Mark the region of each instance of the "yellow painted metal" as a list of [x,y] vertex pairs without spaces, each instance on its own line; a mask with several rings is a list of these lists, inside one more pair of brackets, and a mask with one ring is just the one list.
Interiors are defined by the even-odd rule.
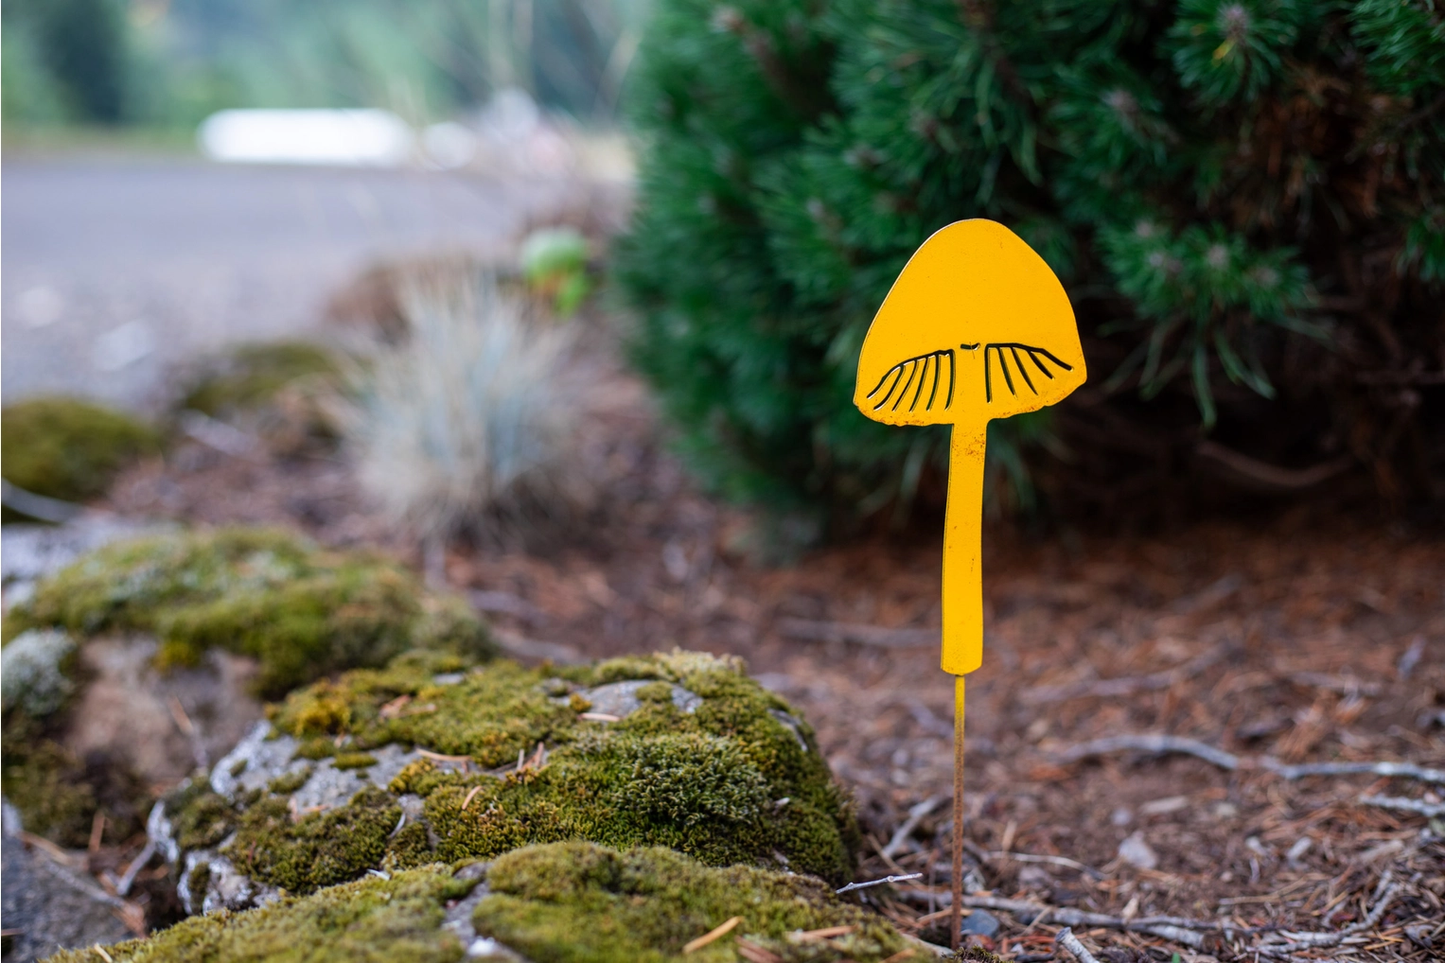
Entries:
[[1086,380],[1086,369],[1073,310],[1061,283],[1040,256],[1006,226],[981,218],[952,223],[929,237],[908,262],[872,321],[859,358],[854,404],[869,418],[893,425],[953,425],[943,568],[943,669],[963,676],[981,665],[983,624],[980,556],[983,482],[987,422],[1056,404]]

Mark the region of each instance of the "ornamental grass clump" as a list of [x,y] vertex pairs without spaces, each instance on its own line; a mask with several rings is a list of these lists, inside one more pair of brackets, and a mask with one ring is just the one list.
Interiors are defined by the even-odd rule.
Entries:
[[566,370],[572,334],[538,316],[522,297],[504,292],[492,276],[482,271],[459,283],[423,276],[409,280],[401,296],[407,331],[400,343],[380,348],[358,380],[358,399],[346,418],[346,437],[364,487],[392,519],[425,540],[442,540],[466,531],[496,534],[565,514],[578,493],[567,457],[579,399]]
[[1019,480],[1021,442],[1042,440],[1073,463],[1050,482],[1124,511],[1143,491],[1205,494],[1223,477],[1288,491],[1349,470],[1389,499],[1437,497],[1445,483],[1445,56],[1445,16],[1433,0],[1172,0],[1168,2],[1068,0],[843,0],[833,3],[669,0],[657,4],[632,88],[633,115],[646,136],[636,218],[617,254],[619,279],[641,318],[633,352],[701,473],[727,494],[845,522],[906,506],[915,493],[939,493],[948,433],[931,427],[891,433],[865,420],[848,402],[864,329],[907,258],[930,233],[955,220],[984,216],[1008,224],[1047,259],[1072,296],[1095,386],[1055,412],[994,427],[988,451]]

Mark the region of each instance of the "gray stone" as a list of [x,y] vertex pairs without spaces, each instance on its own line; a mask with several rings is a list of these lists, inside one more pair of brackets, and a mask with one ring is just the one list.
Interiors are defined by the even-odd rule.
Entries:
[[6,605],[15,604],[29,597],[37,580],[53,573],[77,560],[80,556],[112,542],[165,530],[171,526],[122,519],[108,514],[87,512],[61,525],[5,524],[0,546],[0,581],[3,585]]
[[[642,687],[655,684],[653,680],[628,680],[598,686],[591,689],[580,690],[577,694],[591,702],[592,712],[625,718],[637,710],[641,704],[636,694]],[[670,684],[672,701],[682,712],[693,713],[702,703],[702,698],[677,684]]]
[[963,918],[960,925],[960,931],[963,936],[974,935],[991,938],[997,933],[1001,926],[1000,921],[993,915],[982,909],[974,909],[969,915]]
[[132,936],[117,914],[124,906],[122,901],[103,892],[95,883],[69,867],[60,864],[38,848],[29,848],[20,836],[20,817],[8,803],[3,803],[3,836],[0,840],[0,873],[3,877],[3,890],[0,894],[0,923],[6,931],[15,931],[4,958],[7,962],[28,963],[63,949],[120,941]]
[[1118,850],[1118,857],[1124,862],[1141,869],[1151,870],[1157,868],[1159,861],[1157,854],[1144,838],[1142,831],[1136,831],[1120,843]]
[[[377,762],[360,769],[337,769],[330,757],[313,762],[295,757],[301,742],[288,735],[278,734],[268,722],[258,722],[212,770],[208,779],[211,790],[233,802],[246,793],[265,790],[277,778],[307,772],[306,781],[289,796],[299,810],[335,808],[346,804],[356,793],[367,787],[386,788],[404,767],[424,757],[421,752],[392,744],[368,752]],[[152,813],[147,831],[173,865],[180,866],[179,896],[188,913],[211,912],[222,909],[238,910],[264,904],[280,897],[279,890],[243,876],[225,855],[230,837],[212,849],[181,851],[163,803]],[[423,801],[415,795],[404,795],[399,798],[404,821],[421,820],[424,810]],[[208,869],[206,890],[197,901],[191,893],[191,876],[202,865]],[[458,771],[464,767],[462,762],[432,758],[441,771]]]

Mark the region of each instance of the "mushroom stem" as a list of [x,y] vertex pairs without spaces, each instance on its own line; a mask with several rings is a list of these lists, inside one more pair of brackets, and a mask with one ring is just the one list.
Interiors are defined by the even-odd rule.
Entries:
[[954,736],[954,759],[951,885],[950,948],[957,951],[961,938],[963,882],[964,818],[964,780],[965,676],[956,676],[956,690]]
[[978,425],[954,424],[952,431],[942,574],[942,669],[960,677],[978,668],[982,662],[983,623],[981,568],[981,533],[984,468],[987,430],[985,423]]

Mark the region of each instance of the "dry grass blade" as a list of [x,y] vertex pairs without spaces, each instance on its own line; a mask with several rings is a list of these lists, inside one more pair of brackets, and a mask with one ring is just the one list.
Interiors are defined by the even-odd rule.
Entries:
[[734,916],[705,934],[687,943],[683,948],[683,954],[689,954],[717,940],[739,925],[743,918],[739,916]]
[[751,963],[783,963],[783,958],[764,947],[741,938],[738,938],[736,946],[738,954]]
[[801,931],[789,934],[789,940],[796,943],[813,942],[850,934],[855,931],[855,927],[850,925],[835,926],[806,931]]

